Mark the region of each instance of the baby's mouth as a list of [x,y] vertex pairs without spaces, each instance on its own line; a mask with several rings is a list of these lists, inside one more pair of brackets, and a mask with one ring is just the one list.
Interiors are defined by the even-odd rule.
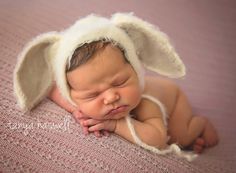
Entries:
[[119,113],[124,112],[127,110],[128,106],[129,105],[124,105],[120,106],[118,106],[118,107],[110,110],[105,114],[107,115],[114,115]]

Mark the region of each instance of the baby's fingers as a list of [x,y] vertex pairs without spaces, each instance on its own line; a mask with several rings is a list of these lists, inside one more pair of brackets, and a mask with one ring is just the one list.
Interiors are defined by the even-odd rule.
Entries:
[[103,135],[107,137],[110,135],[109,131],[105,130],[102,130]]
[[102,135],[100,131],[94,131],[94,135],[97,137],[102,137]]
[[[99,121],[97,124],[90,126],[88,130],[91,132],[96,131],[102,131],[100,130],[106,131],[113,132],[116,126],[116,121],[114,120],[106,120],[108,121],[103,121],[99,123]],[[105,134],[107,134],[106,132]]]
[[83,126],[83,133],[86,135],[90,134],[89,133],[88,127],[87,126]]
[[83,118],[88,118],[88,116],[84,115],[81,111],[77,110],[76,110],[72,112],[72,115],[77,119],[75,120],[85,119]]
[[83,126],[91,126],[95,125],[99,123],[101,123],[101,121],[93,119],[86,119],[88,120],[84,120],[82,123]]
[[88,131],[92,132],[97,131],[103,130],[105,127],[103,123],[99,123],[101,124],[97,124],[88,128]]
[[99,131],[94,131],[94,133],[96,137],[100,137],[104,136],[108,137],[110,134],[107,130],[101,130]]

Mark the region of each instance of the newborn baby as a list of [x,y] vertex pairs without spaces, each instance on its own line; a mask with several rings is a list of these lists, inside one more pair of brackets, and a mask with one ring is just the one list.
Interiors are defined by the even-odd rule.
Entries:
[[[70,61],[67,65],[66,74],[70,89],[70,93],[73,100],[78,106],[78,109],[61,97],[56,87],[50,92],[49,97],[59,105],[75,115],[83,126],[90,132],[95,132],[99,136],[98,132],[103,130],[116,133],[131,142],[135,143],[133,138],[128,128],[125,117],[133,114],[131,120],[135,130],[140,139],[147,144],[161,149],[165,148],[167,143],[175,143],[184,148],[189,147],[198,153],[202,152],[205,147],[210,147],[216,145],[218,139],[216,131],[211,122],[204,117],[193,115],[191,108],[186,97],[179,87],[172,82],[168,80],[157,77],[145,77],[146,83],[144,90],[142,90],[139,84],[138,78],[136,73],[125,57],[121,49],[117,46],[109,42],[97,41],[82,46],[76,49]],[[163,106],[156,103],[155,99],[159,101],[165,106],[167,117],[162,110]],[[168,142],[168,135],[170,138]]]
[[[204,148],[216,145],[218,138],[214,127],[206,118],[194,115],[185,95],[174,83],[163,78],[144,76],[143,67],[164,76],[178,78],[185,76],[185,66],[171,45],[166,35],[157,28],[149,23],[130,14],[122,13],[116,13],[110,18],[101,17],[96,15],[90,15],[75,22],[72,26],[60,32],[51,32],[42,34],[27,44],[19,56],[14,73],[14,91],[19,105],[22,109],[30,110],[48,95],[51,99],[74,115],[79,121],[84,129],[85,133],[93,132],[98,136],[104,133],[113,132],[128,140],[156,153],[163,154],[173,152],[190,160],[192,159],[180,151],[179,147],[192,149],[198,153],[202,152]],[[52,90],[54,80],[55,84]]]

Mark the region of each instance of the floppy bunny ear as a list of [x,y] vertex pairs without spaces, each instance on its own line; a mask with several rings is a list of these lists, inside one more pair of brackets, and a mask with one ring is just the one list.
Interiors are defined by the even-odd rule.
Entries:
[[112,22],[117,26],[124,30],[129,36],[133,42],[138,56],[140,60],[144,65],[148,69],[163,75],[176,78],[181,77],[185,75],[185,67],[181,60],[170,43],[167,36],[162,32],[149,23],[146,22],[136,17],[131,14],[116,13],[116,14],[112,16]]
[[18,61],[15,68],[14,75],[14,92],[17,98],[18,103],[21,108],[25,110],[29,110],[45,97],[52,83],[53,79],[52,68],[51,70],[50,60],[55,56],[56,50],[55,45],[59,39],[59,34],[55,32],[52,32],[44,34],[38,36],[33,40],[27,44],[19,56]]

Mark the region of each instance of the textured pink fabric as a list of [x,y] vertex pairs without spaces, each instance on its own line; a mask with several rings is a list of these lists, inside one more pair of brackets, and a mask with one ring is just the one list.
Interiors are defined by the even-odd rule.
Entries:
[[[235,127],[236,121],[234,108],[236,104],[236,82],[235,78],[236,66],[236,51],[235,47],[236,33],[236,2],[232,1],[208,0],[191,1],[183,0],[169,2],[161,0],[138,1],[130,0],[117,1],[113,0],[95,1],[72,0],[68,1],[59,0],[29,1],[24,0],[12,1],[0,0],[0,171],[5,172],[187,172],[235,172],[236,153],[235,142]],[[92,135],[84,136],[79,125],[71,118],[69,113],[59,107],[52,102],[46,99],[36,108],[28,113],[24,113],[17,107],[12,88],[12,75],[17,55],[25,43],[35,36],[43,32],[62,29],[67,27],[79,18],[93,12],[104,15],[109,15],[117,11],[122,12],[133,11],[138,16],[158,26],[168,34],[187,67],[187,76],[182,80],[177,81],[187,94],[195,112],[209,117],[218,128],[221,141],[218,146],[208,150],[192,163],[178,158],[174,155],[162,156],[151,153],[132,144],[115,135],[105,138],[97,138]]]

